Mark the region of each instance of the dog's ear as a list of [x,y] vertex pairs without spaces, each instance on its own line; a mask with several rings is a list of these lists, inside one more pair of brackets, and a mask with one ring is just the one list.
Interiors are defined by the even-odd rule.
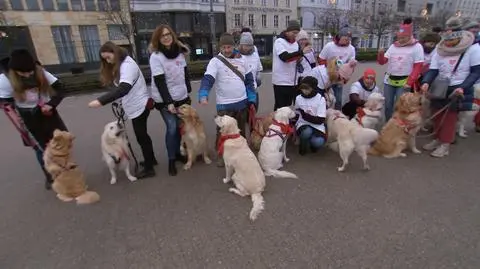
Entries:
[[55,129],[53,134],[53,138],[55,138],[61,136],[62,132],[61,130],[57,129]]

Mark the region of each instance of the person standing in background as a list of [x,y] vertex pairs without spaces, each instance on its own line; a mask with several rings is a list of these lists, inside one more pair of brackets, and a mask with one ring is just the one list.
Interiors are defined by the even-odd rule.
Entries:
[[[252,36],[252,40],[253,38],[253,34],[251,29],[247,27],[245,27],[241,29],[241,34],[246,33],[250,33]],[[257,47],[254,45],[253,44],[254,51],[253,53],[258,55],[259,56]]]
[[241,34],[238,49],[241,55],[245,58],[246,62],[252,73],[254,78],[254,88],[256,92],[256,101],[255,108],[258,112],[259,102],[259,98],[258,89],[261,85],[261,71],[263,71],[263,67],[260,58],[256,52],[255,54],[255,49],[253,37],[250,32],[245,32]]
[[[328,60],[336,57],[339,62],[340,63],[336,65],[346,64],[350,61],[355,59],[356,55],[355,48],[351,44],[351,33],[347,27],[343,27],[335,37],[333,41],[327,43],[322,50],[319,55],[318,63],[321,65],[326,65]],[[342,84],[333,84],[332,87],[336,100],[335,105],[335,110],[341,110],[342,105],[343,89]]]
[[[303,57],[299,59],[299,63],[297,65],[298,79],[299,85],[302,78],[308,76],[312,70],[316,65],[315,54],[314,50],[313,49],[308,53],[303,55]],[[309,36],[307,32],[305,30],[301,30],[298,34],[296,38],[297,41],[301,47],[311,46],[311,41]]]
[[311,46],[306,46],[302,48],[296,41],[296,37],[300,31],[300,23],[295,20],[291,20],[288,24],[287,29],[281,33],[274,43],[273,49],[272,70],[272,82],[274,90],[274,95],[275,101],[274,110],[286,106],[291,106],[298,92],[296,88],[298,78],[297,73],[297,61],[305,54],[311,53]]

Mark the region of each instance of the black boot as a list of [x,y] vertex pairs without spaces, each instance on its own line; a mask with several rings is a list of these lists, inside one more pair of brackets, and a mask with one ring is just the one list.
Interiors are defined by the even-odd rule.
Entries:
[[45,188],[46,190],[50,190],[52,189],[53,179],[52,181],[51,176],[47,177],[46,176],[45,183]]
[[300,139],[299,152],[299,154],[303,156],[304,155],[306,154],[308,150],[308,146],[309,146],[307,141]]
[[177,154],[176,157],[176,161],[180,162],[184,164],[187,163],[188,159],[187,156],[182,156],[181,154]]
[[156,173],[155,174],[155,170],[151,167],[149,168],[143,167],[136,175],[137,178],[140,179],[154,177]]
[[169,160],[168,172],[170,176],[175,176],[177,175],[177,171],[175,163],[177,162],[174,160]]
[[[158,164],[158,162],[155,158],[152,162],[153,167],[154,166],[157,166]],[[139,162],[139,165],[145,167],[145,163],[146,162],[143,161]]]

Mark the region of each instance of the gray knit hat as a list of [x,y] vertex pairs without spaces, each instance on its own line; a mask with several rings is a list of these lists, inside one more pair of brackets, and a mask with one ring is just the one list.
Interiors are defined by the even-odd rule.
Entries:
[[294,20],[290,20],[288,23],[288,25],[286,30],[287,32],[292,31],[299,31],[301,30],[301,26],[299,22],[300,21]]
[[219,42],[219,46],[228,45],[234,46],[235,45],[235,41],[233,36],[232,35],[228,33],[225,33],[220,37]]
[[469,20],[465,21],[463,28],[464,30],[468,30],[472,28],[479,28],[480,26],[479,22],[475,20]]
[[462,30],[462,28],[464,25],[462,18],[455,16],[456,17],[452,17],[447,20],[445,30],[458,31]]
[[242,45],[252,45],[254,44],[254,40],[252,34],[248,32],[245,32],[241,34],[239,44]]

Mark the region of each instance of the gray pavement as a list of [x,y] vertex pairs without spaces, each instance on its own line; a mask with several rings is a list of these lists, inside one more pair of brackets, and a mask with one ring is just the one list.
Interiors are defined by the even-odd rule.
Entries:
[[[93,96],[77,96],[65,99],[60,109],[66,123],[75,136],[75,159],[85,173],[90,188],[99,192],[102,198],[101,203],[82,207],[58,201],[52,191],[43,190],[43,177],[31,150],[22,146],[21,140],[4,116],[0,116],[1,133],[0,244],[0,269],[110,269],[131,269],[262,268],[289,269],[330,268],[421,269],[478,268],[480,263],[480,186],[477,166],[480,135],[473,134],[453,147],[448,158],[434,159],[425,154],[394,160],[371,157],[371,171],[363,173],[358,156],[352,156],[352,163],[347,172],[341,174],[335,171],[341,160],[336,154],[325,149],[314,155],[299,156],[293,146],[289,147],[291,162],[286,165],[287,169],[300,175],[298,180],[268,178],[265,194],[266,209],[252,225],[248,219],[251,200],[228,193],[228,186],[222,183],[223,169],[197,162],[190,171],[180,171],[177,177],[168,177],[164,141],[164,125],[158,112],[154,111],[148,122],[160,165],[156,168],[158,177],[131,183],[122,175],[115,186],[109,185],[109,172],[101,160],[100,137],[104,124],[113,119],[109,107],[94,110],[86,107]],[[270,76],[266,74],[265,85],[261,90],[261,111],[266,114],[273,106],[273,92],[269,82]],[[214,102],[206,108],[198,108],[212,142],[214,135]],[[361,64],[359,70],[369,64]]]

